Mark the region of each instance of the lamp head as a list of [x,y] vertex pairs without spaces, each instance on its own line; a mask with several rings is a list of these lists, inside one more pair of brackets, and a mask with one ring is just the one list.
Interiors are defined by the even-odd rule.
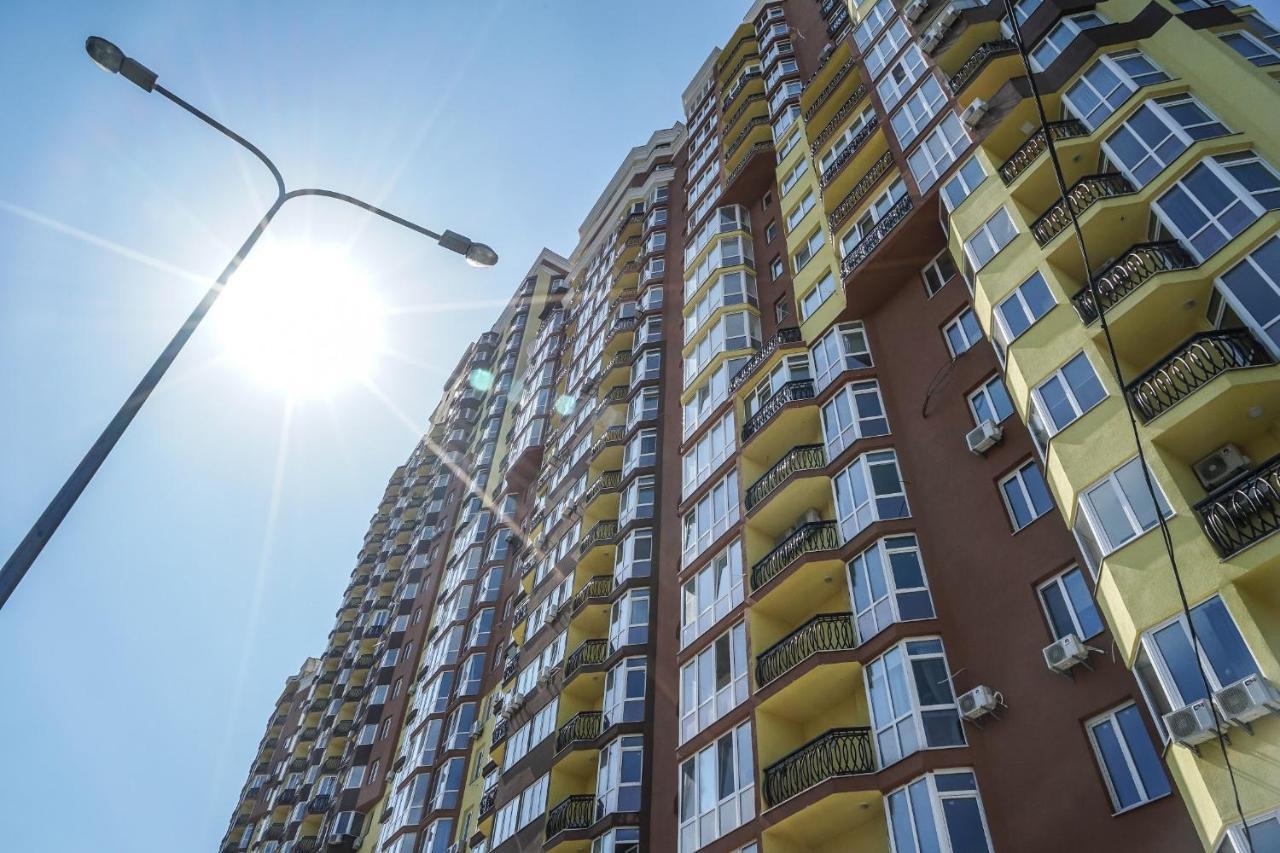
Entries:
[[496,264],[498,259],[497,253],[487,245],[474,242],[465,236],[447,229],[438,239],[439,245],[464,256],[469,264],[476,267],[490,267]]
[[86,39],[85,48],[89,56],[99,67],[108,72],[120,74],[146,91],[153,91],[157,78],[156,74],[136,61],[126,56],[120,48],[108,40],[95,36],[91,36]]

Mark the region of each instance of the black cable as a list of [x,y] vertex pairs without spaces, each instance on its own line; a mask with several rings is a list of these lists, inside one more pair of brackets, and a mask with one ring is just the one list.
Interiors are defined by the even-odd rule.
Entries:
[[1201,647],[1167,523],[1153,479],[1147,463],[1136,415],[1125,388],[1121,366],[1092,268],[1086,244],[1075,207],[1068,195],[1067,185],[1034,71],[1031,66],[1014,7],[1014,0],[1002,0],[1017,49],[1023,62],[1047,148],[1060,194],[1060,201],[1066,208],[1084,266],[1086,285],[1097,310],[1101,330],[1105,340],[1113,373],[1123,400],[1146,487],[1154,509],[1192,643],[1196,664],[1215,723],[1216,737],[1230,782],[1235,806],[1241,821],[1249,850],[1254,850],[1249,826],[1244,814],[1236,778],[1226,745],[1225,724],[1212,698],[1212,689],[1201,655]]

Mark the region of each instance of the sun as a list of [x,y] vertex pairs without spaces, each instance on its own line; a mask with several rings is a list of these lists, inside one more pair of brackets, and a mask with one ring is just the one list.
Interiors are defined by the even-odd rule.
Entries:
[[365,276],[339,248],[326,246],[273,243],[261,245],[229,282],[217,309],[219,331],[230,358],[256,380],[292,395],[327,397],[345,386],[369,378],[382,347],[384,311]]

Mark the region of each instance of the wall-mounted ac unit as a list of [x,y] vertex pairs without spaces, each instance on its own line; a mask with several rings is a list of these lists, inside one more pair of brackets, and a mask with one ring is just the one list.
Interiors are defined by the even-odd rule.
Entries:
[[959,711],[966,720],[976,720],[991,713],[1002,704],[1001,696],[998,692],[984,685],[980,685],[959,696],[958,702]]
[[970,127],[976,127],[989,110],[989,104],[983,98],[977,98],[962,111],[961,116],[962,121]]
[[1214,701],[1222,717],[1236,724],[1245,725],[1259,718],[1280,710],[1280,692],[1256,672],[1214,693]]
[[928,0],[913,0],[904,8],[904,13],[909,21],[914,22],[919,19],[928,6]]
[[1195,463],[1193,469],[1199,481],[1206,490],[1212,491],[1242,473],[1250,469],[1250,459],[1242,453],[1239,447],[1233,444],[1225,444],[1206,457]]
[[954,1],[946,5],[938,15],[934,25],[945,32],[945,28],[949,27],[959,16],[961,9]]
[[1195,747],[1204,742],[1215,738],[1218,732],[1213,713],[1208,700],[1202,699],[1164,715],[1163,720],[1173,741],[1186,746]]
[[919,38],[919,46],[927,53],[932,54],[937,48],[941,42],[945,33],[945,29],[941,28],[936,24],[929,27]]
[[966,443],[970,451],[977,455],[981,455],[994,446],[1002,439],[1002,429],[998,424],[988,419],[966,434]]
[[1052,670],[1059,672],[1066,672],[1086,660],[1090,651],[1074,633],[1070,633],[1043,649],[1043,655],[1047,666]]

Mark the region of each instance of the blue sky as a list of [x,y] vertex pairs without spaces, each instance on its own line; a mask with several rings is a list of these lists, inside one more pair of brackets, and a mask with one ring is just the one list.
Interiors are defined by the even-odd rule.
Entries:
[[679,94],[716,40],[732,31],[745,0],[619,4],[593,2],[169,3],[24,3],[5,6],[0,92],[7,114],[0,145],[0,364],[0,548],[7,555],[97,434],[260,214],[272,185],[257,165],[228,142],[168,104],[94,68],[81,48],[87,34],[105,35],[160,74],[161,82],[241,131],[273,156],[293,186],[316,184],[354,193],[432,227],[448,227],[490,242],[503,256],[498,269],[476,272],[420,237],[321,201],[294,202],[273,227],[278,237],[347,244],[392,315],[373,393],[358,386],[287,409],[285,398],[222,357],[223,342],[210,326],[199,332],[0,616],[0,767],[0,799],[10,820],[2,847],[31,853],[213,850],[280,686],[306,656],[321,651],[366,524],[391,470],[406,457],[463,346],[489,324],[541,246],[570,252],[578,224],[628,148],[679,117]]

